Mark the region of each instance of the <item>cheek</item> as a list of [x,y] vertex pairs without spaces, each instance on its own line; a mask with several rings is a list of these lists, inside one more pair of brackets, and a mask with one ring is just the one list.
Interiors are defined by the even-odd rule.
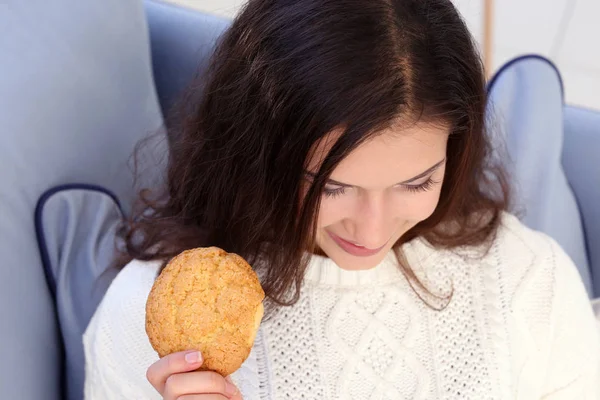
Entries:
[[319,210],[318,221],[317,223],[319,228],[330,226],[346,218],[351,214],[350,210],[352,206],[350,200],[343,197],[333,198],[322,197]]
[[[410,221],[418,222],[426,219],[432,215],[439,203],[440,189],[425,192],[414,194],[404,194],[396,198],[393,202],[390,209],[387,214],[391,220]],[[318,227],[321,228],[333,225],[345,219],[352,219],[354,205],[351,197],[346,198],[343,196],[334,199],[322,197],[318,219]]]
[[[438,183],[432,190],[414,195],[408,204],[408,208],[410,212],[410,217],[405,219],[413,221],[416,223],[424,220],[430,217],[434,212],[438,206],[441,193],[442,184]],[[443,176],[443,171],[439,174]]]
[[404,203],[403,219],[418,222],[429,218],[435,210],[439,202],[440,191],[432,191],[415,195],[409,200]]
[[423,221],[428,218],[433,214],[439,203],[440,195],[445,172],[445,168],[440,168],[432,178],[438,182],[431,190],[413,195],[409,199],[406,205],[410,215],[405,219],[417,222]]

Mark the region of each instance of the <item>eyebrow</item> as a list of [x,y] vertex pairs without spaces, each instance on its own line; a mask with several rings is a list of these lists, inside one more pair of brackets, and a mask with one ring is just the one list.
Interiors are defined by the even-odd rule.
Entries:
[[[446,157],[431,167],[419,174],[407,180],[398,183],[393,186],[404,185],[409,184],[428,175],[440,167],[446,160]],[[332,179],[328,179],[326,183],[327,184],[348,188],[356,187],[355,186],[337,181]],[[317,175],[313,173],[307,171],[304,173],[314,179]]]

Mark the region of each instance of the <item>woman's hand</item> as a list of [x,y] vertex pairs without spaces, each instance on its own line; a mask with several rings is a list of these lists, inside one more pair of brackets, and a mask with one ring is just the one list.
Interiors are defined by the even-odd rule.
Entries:
[[202,365],[202,358],[200,352],[192,351],[183,351],[165,356],[150,366],[147,371],[147,379],[158,392],[162,395],[165,400],[242,400],[240,392],[228,378],[223,378],[219,373],[208,371],[194,371]]

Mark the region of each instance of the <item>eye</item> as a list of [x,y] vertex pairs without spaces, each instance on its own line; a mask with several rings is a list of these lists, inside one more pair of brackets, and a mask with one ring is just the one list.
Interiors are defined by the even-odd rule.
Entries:
[[346,189],[345,187],[340,187],[333,189],[329,188],[325,187],[327,188],[324,188],[323,193],[326,197],[331,198],[335,198],[344,194]]
[[402,188],[412,193],[425,192],[432,189],[433,187],[439,183],[441,183],[439,181],[435,181],[430,177],[426,182],[416,185],[402,185]]

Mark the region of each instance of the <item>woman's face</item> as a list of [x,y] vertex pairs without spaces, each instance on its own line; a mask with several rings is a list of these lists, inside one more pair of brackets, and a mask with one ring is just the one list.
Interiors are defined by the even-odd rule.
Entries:
[[[390,129],[363,144],[346,157],[333,172],[322,196],[318,221],[316,242],[320,249],[342,269],[355,270],[372,268],[382,261],[394,244],[402,235],[419,222],[428,218],[434,211],[438,203],[444,174],[448,130],[437,126],[426,124],[418,124],[401,131]],[[339,134],[333,131],[316,148],[308,167],[308,173],[315,172]]]

